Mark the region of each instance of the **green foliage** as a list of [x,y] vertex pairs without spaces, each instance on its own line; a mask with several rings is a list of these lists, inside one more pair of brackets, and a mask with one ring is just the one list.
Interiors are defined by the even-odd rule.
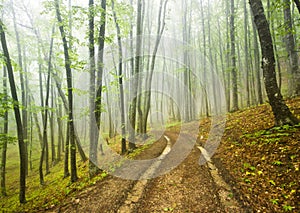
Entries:
[[280,166],[283,164],[281,161],[277,160],[278,161],[275,161],[274,160],[273,165]]
[[10,136],[7,134],[0,134],[0,150],[6,141],[7,144],[15,144],[17,142],[17,138],[12,136]]
[[277,205],[278,205],[278,203],[279,199],[272,199],[270,200],[272,204]]
[[293,207],[289,205],[283,205],[283,210],[286,211],[292,211],[294,207]]
[[13,101],[10,97],[3,93],[0,93],[0,117],[4,117],[5,114],[8,110],[13,109]]

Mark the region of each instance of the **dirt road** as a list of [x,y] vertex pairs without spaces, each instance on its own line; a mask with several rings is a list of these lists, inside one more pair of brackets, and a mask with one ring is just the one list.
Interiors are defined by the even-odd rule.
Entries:
[[[124,180],[113,176],[109,176],[92,187],[88,188],[81,192],[74,198],[67,199],[65,203],[60,206],[52,208],[49,212],[244,212],[251,211],[245,209],[235,200],[235,196],[230,187],[225,183],[212,163],[200,166],[198,162],[201,153],[196,145],[185,160],[178,166],[166,174],[149,180]],[[151,159],[160,156],[167,144],[166,138],[162,138],[141,154],[137,159]],[[168,131],[164,133],[170,140],[173,145],[176,142],[178,134]],[[165,163],[172,162],[172,158],[167,156],[161,161],[160,167]]]

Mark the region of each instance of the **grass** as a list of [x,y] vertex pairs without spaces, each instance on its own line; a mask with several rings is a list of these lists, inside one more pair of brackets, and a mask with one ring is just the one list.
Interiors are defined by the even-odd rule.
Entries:
[[[64,166],[63,159],[54,166],[50,167],[50,173],[44,177],[45,183],[42,187],[39,183],[39,175],[38,171],[39,157],[40,153],[38,148],[32,150],[32,161],[33,169],[29,171],[29,175],[26,180],[26,198],[27,202],[24,204],[19,204],[18,195],[19,197],[19,166],[18,149],[16,145],[9,145],[7,156],[7,173],[6,178],[7,192],[7,196],[0,198],[0,211],[5,212],[39,212],[52,207],[64,201],[66,197],[75,196],[77,192],[82,190],[85,188],[93,185],[107,176],[107,173],[104,172],[93,178],[89,178],[88,167],[88,162],[84,163],[80,161],[77,162],[78,170],[77,169],[79,180],[75,183],[71,183],[69,177],[64,178],[63,167]],[[155,141],[153,137],[149,137],[144,143],[131,153],[129,153],[126,157],[131,159],[140,154],[144,150],[148,148]],[[122,137],[117,136],[110,141],[111,148],[117,152],[120,152],[121,147],[119,142]],[[39,147],[39,144],[35,143],[32,147]],[[114,167],[121,165],[122,162],[118,162]],[[77,159],[79,159],[78,155]]]

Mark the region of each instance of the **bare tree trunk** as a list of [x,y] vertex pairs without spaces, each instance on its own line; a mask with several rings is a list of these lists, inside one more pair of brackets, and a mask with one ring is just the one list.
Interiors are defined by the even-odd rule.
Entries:
[[62,116],[62,108],[61,103],[58,103],[57,106],[58,110],[56,115],[57,115],[58,132],[58,143],[57,156],[57,160],[58,162],[61,161],[61,155],[63,146],[64,148],[63,143],[63,134],[61,118]]
[[62,40],[64,50],[65,64],[66,74],[67,78],[68,96],[68,117],[70,140],[70,150],[71,162],[70,160],[71,168],[71,182],[76,182],[78,178],[77,174],[76,159],[76,153],[75,132],[74,126],[73,111],[73,94],[72,79],[71,62],[69,54],[68,42],[67,41],[62,19],[60,11],[59,2],[59,0],[55,0],[56,15],[59,24],[59,28]]
[[50,45],[50,49],[48,59],[48,70],[46,86],[46,95],[44,113],[44,118],[45,120],[43,122],[43,144],[40,159],[39,168],[40,184],[43,185],[44,185],[43,165],[44,158],[46,161],[46,173],[47,175],[50,171],[49,170],[49,166],[47,160],[48,156],[47,155],[47,151],[45,154],[48,144],[47,130],[48,118],[49,101],[50,91],[50,78],[52,66],[52,57],[53,47],[54,37],[53,39],[54,34],[55,30],[54,32],[55,27],[53,25],[52,31]]
[[[7,146],[8,142],[7,137],[3,142],[1,149],[2,150],[1,161],[1,168],[0,172],[1,174],[0,179],[1,195],[5,196],[7,195],[6,190],[6,168],[7,150]],[[5,66],[3,69],[3,92],[4,96],[5,96],[3,101],[6,102],[7,102],[7,72]],[[4,129],[3,133],[6,137],[8,134],[8,109],[6,109],[4,115],[4,124],[3,129]]]
[[203,52],[203,72],[203,88],[202,88],[204,92],[205,112],[206,117],[209,117],[209,107],[207,91],[208,88],[207,83],[207,64],[206,57],[207,53],[206,36],[205,23],[204,8],[203,3],[204,2],[200,1],[200,5],[201,15],[202,19],[201,20],[202,28]]
[[23,130],[23,134],[25,145],[25,163],[26,175],[28,175],[28,151],[27,147],[28,147],[27,143],[28,139],[27,134],[27,114],[26,93],[25,82],[23,72],[25,72],[23,65],[22,51],[20,38],[19,33],[17,26],[17,23],[14,9],[13,2],[14,1],[11,1],[12,5],[12,9],[14,28],[16,37],[18,53],[18,61],[20,69],[19,72],[20,81],[21,89],[22,109],[22,120]]
[[122,64],[123,57],[122,48],[121,37],[121,33],[116,14],[114,6],[114,0],[112,0],[111,3],[112,3],[112,7],[113,15],[117,32],[118,44],[118,71],[119,69],[118,76],[119,83],[120,101],[121,121],[121,132],[122,137],[121,142],[121,153],[124,154],[125,154],[126,150],[126,137],[125,118],[124,99],[123,80],[122,74],[123,76],[123,62]]
[[132,100],[129,111],[129,121],[131,126],[128,128],[130,128],[129,135],[129,149],[132,150],[136,148],[135,141],[136,118],[137,98],[138,86],[139,82],[139,74],[141,67],[141,63],[142,33],[142,28],[143,30],[142,23],[142,0],[138,0],[137,3],[137,19],[136,40],[136,48],[135,61],[134,76],[135,74],[133,81],[132,90],[130,91],[132,96]]
[[95,34],[94,25],[94,19],[95,13],[94,0],[89,0],[89,49],[90,71],[90,98],[89,102],[90,106],[90,113],[89,111],[90,123],[89,134],[90,142],[89,163],[89,173],[90,177],[92,177],[97,174],[99,170],[95,164],[97,163],[97,146],[99,130],[97,126],[96,127],[95,114],[95,87],[96,71],[95,50],[95,39],[94,32]]
[[4,29],[4,25],[1,18],[0,23],[0,29],[1,41],[3,52],[5,59],[8,72],[8,76],[10,84],[11,92],[14,102],[13,104],[15,117],[17,126],[18,142],[19,147],[20,167],[20,188],[19,199],[20,203],[25,203],[26,201],[25,192],[26,194],[26,148],[24,140],[23,128],[19,106],[19,104],[14,77],[13,70],[10,58],[5,35]]
[[266,90],[269,100],[275,119],[275,125],[280,126],[280,125],[291,124],[291,125],[298,124],[300,121],[292,114],[287,106],[283,100],[281,93],[278,87],[276,79],[275,66],[275,59],[274,55],[273,44],[268,22],[264,14],[263,4],[262,4],[261,0],[249,0],[250,5],[253,13],[254,19],[255,24],[256,24],[260,40],[262,53],[262,65],[264,76]]
[[250,107],[250,102],[251,104],[250,97],[250,77],[249,60],[249,55],[248,38],[248,15],[247,4],[246,0],[244,0],[243,4],[244,8],[244,40],[245,58],[245,63],[246,81],[246,95],[247,107]]
[[55,141],[54,137],[55,133],[54,124],[54,99],[54,89],[52,83],[52,79],[51,81],[51,89],[50,87],[51,93],[51,110],[49,119],[50,123],[50,129],[51,145],[51,157],[52,165],[55,165],[56,161],[56,156]]
[[[254,22],[254,17],[252,17],[253,34],[254,44],[254,58],[255,64],[254,69],[255,67],[256,83],[256,87],[258,98],[258,103],[261,104],[263,103],[262,89],[261,80],[260,70],[261,70],[260,64],[260,60],[259,58],[260,56],[258,39],[257,33],[257,29]],[[252,15],[252,10],[251,13]]]
[[236,61],[235,40],[235,5],[234,0],[231,0],[231,6],[230,25],[230,30],[231,48],[231,64],[232,82],[233,86],[232,88],[233,102],[232,111],[237,111],[238,109],[238,91],[237,74]]
[[151,60],[150,71],[149,75],[146,80],[146,91],[144,103],[145,104],[144,108],[144,112],[142,120],[141,132],[144,136],[144,139],[146,139],[147,124],[150,107],[151,99],[151,88],[153,75],[155,67],[156,57],[157,52],[158,50],[162,35],[164,31],[165,27],[165,19],[168,0],[161,0],[160,3],[159,11],[158,16],[156,40],[153,52],[151,56]]
[[287,52],[288,52],[289,63],[289,67],[288,71],[289,75],[288,82],[289,80],[288,87],[288,93],[289,97],[292,97],[300,95],[300,75],[298,61],[298,55],[295,48],[295,41],[293,33],[292,19],[291,15],[290,0],[284,0],[284,16],[285,24],[284,24],[286,32],[285,40]]

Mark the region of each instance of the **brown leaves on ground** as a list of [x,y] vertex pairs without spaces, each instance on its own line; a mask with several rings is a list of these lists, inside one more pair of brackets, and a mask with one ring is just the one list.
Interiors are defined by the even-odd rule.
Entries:
[[[300,174],[299,170],[300,160],[300,151],[299,147],[300,137],[300,125],[292,127],[291,126],[273,127],[274,123],[272,112],[270,106],[266,104],[260,106],[231,114],[228,115],[225,132],[217,153],[214,157],[215,162],[219,167],[226,179],[231,182],[240,194],[243,194],[240,199],[252,207],[255,212],[300,212]],[[300,117],[300,98],[287,101],[287,103],[296,116]],[[209,118],[201,123],[200,131],[200,135],[206,137],[209,127]]]

